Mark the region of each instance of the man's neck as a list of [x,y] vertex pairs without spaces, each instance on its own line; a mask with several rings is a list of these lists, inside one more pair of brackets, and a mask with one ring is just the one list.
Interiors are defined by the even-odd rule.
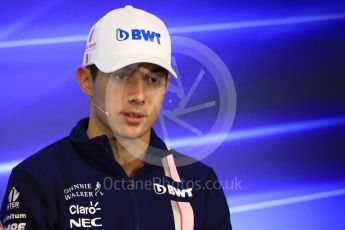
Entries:
[[131,178],[137,170],[142,166],[149,145],[150,137],[150,130],[145,135],[137,139],[131,139],[120,137],[114,137],[110,139],[110,141],[115,157],[118,162],[124,169],[126,173]]
[[88,128],[87,133],[88,137],[91,138],[105,134],[108,138],[112,148],[115,157],[118,162],[123,168],[126,172],[127,176],[131,178],[135,173],[142,165],[149,145],[151,132],[150,130],[141,137],[136,139],[131,139],[118,136],[115,136],[111,130],[106,127],[94,116],[90,115]]

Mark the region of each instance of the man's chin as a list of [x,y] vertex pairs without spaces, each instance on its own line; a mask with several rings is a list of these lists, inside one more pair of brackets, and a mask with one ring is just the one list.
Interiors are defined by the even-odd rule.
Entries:
[[142,137],[147,133],[149,129],[145,129],[144,127],[140,126],[132,126],[128,125],[128,126],[124,128],[121,130],[119,130],[118,134],[124,138],[129,139],[138,139]]

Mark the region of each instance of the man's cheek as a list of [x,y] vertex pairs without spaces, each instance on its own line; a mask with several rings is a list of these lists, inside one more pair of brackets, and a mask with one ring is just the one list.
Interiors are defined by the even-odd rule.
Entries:
[[150,116],[154,117],[158,116],[158,115],[160,111],[161,106],[159,105],[153,105],[149,110]]

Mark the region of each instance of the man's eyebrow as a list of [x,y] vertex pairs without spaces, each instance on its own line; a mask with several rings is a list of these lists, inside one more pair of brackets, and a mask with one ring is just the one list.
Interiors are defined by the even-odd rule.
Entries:
[[152,68],[151,67],[150,72],[155,72],[153,73],[158,72],[165,72],[163,73],[167,72],[165,73],[169,72],[164,68],[160,66],[157,66]]
[[133,67],[127,66],[122,68],[121,68],[115,71],[115,73],[126,73],[131,72],[135,69]]

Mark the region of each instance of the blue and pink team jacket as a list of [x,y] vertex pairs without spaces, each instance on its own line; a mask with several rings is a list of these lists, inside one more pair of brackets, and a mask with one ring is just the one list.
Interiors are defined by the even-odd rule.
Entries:
[[144,163],[132,178],[128,178],[124,170],[115,159],[109,141],[105,135],[89,139],[86,133],[89,119],[83,119],[78,123],[69,136],[62,139],[45,148],[22,162],[12,170],[6,193],[1,207],[0,220],[5,229],[47,230],[84,229],[95,229],[110,230],[114,229],[133,230],[189,230],[193,229],[216,230],[227,230],[231,229],[229,209],[221,186],[213,169],[198,161],[185,166],[176,166],[176,159],[184,156],[167,148],[163,141],[151,130],[150,146],[147,153],[158,161],[154,163]]

